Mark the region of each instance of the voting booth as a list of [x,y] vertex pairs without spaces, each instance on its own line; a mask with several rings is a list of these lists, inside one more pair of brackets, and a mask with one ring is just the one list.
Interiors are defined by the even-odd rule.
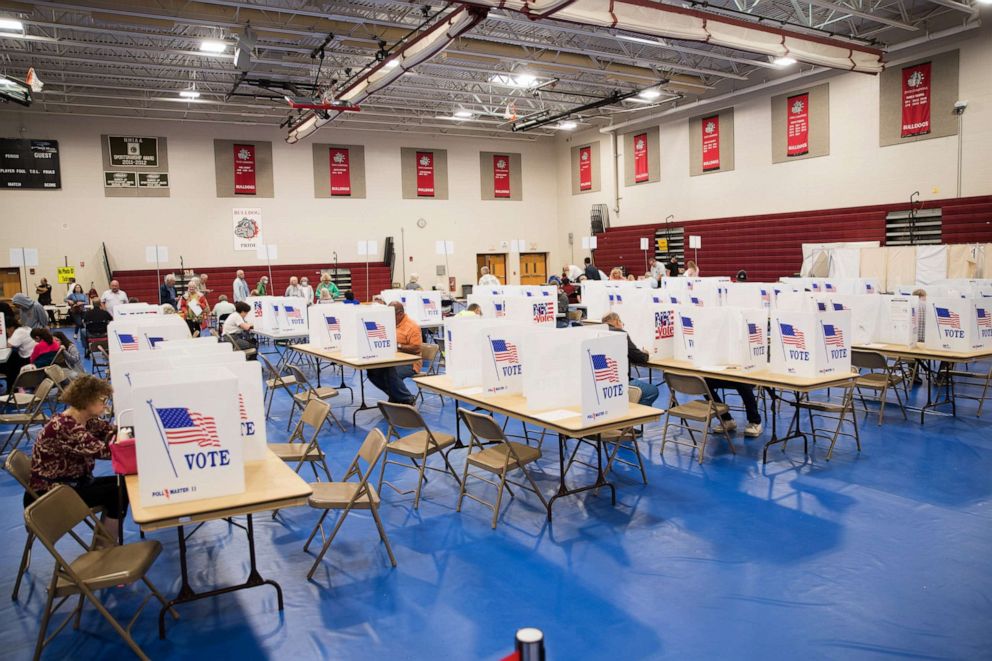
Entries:
[[124,317],[140,316],[157,315],[161,314],[161,308],[158,306],[154,306],[147,303],[128,303],[124,304],[118,304],[113,307],[113,315],[116,320]]
[[502,318],[506,316],[506,307],[505,298],[501,295],[478,294],[472,293],[467,298],[467,305],[476,304],[481,308],[482,316],[486,318]]
[[280,331],[289,332],[297,332],[301,333],[306,332],[308,328],[307,307],[308,307],[306,299],[301,297],[282,297],[279,303],[280,307],[278,319]]
[[[879,295],[868,299],[878,298],[880,302],[876,327],[870,342],[898,344],[912,347],[916,345],[921,321],[918,316],[919,304],[919,296],[909,296]],[[861,344],[857,340],[861,338],[856,338],[856,343]]]
[[675,308],[677,334],[674,343],[674,357],[679,360],[689,361],[698,367],[707,367],[730,364],[733,360],[730,338],[731,333],[730,316],[719,308],[710,308],[691,305],[680,305]]
[[199,366],[195,368],[145,372],[134,375],[134,424],[136,453],[142,505],[153,506],[237,494],[245,491],[244,456],[238,407],[238,378],[229,370],[215,366]]
[[728,319],[729,343],[729,364],[744,372],[767,368],[768,359],[768,335],[767,331],[769,314],[765,308],[734,308],[726,307],[722,310]]
[[771,313],[771,370],[775,372],[810,378],[827,375],[849,373],[851,366],[851,348],[850,311],[809,312],[778,309]]
[[626,338],[618,333],[605,332],[584,340],[579,345],[581,372],[580,382],[582,419],[584,423],[590,424],[602,419],[625,414],[629,407],[628,391],[629,386]]
[[340,303],[331,303],[329,304],[317,304],[309,307],[308,313],[309,344],[328,350],[335,350],[341,347],[341,317],[347,307],[356,307]]
[[480,356],[482,352],[482,333],[489,325],[483,318],[473,317],[448,317],[443,323],[445,342],[445,371],[454,386],[475,386],[481,384],[482,377]]
[[253,325],[256,330],[269,333],[290,332],[306,332],[308,323],[306,314],[307,302],[305,298],[293,297],[261,296],[263,297],[250,297],[245,301],[252,309],[250,316]]
[[190,339],[190,331],[184,320],[177,315],[150,315],[117,318],[108,325],[108,347],[111,360],[118,354],[142,351],[149,351],[158,348],[161,343],[176,340]]
[[620,317],[626,331],[635,345],[648,353],[653,358],[669,358],[674,355],[675,317],[674,306],[669,303],[662,303],[662,294],[648,297],[651,302],[627,303],[617,307],[615,311]]
[[726,283],[725,305],[736,307],[769,309],[771,305],[771,293],[772,285],[768,283]]
[[380,295],[387,304],[397,302],[403,304],[405,313],[420,325],[435,325],[440,323],[442,314],[441,291],[392,289],[382,290]]
[[967,352],[992,347],[992,324],[990,314],[992,306],[986,299],[944,298],[928,298],[925,308],[925,342],[926,347],[958,352]]
[[478,338],[481,342],[481,351],[476,355],[480,365],[481,386],[485,393],[507,395],[521,393],[523,387],[521,347],[529,330],[528,326],[508,322],[498,323],[489,322],[481,325],[478,330]]
[[396,352],[396,335],[395,312],[392,307],[376,305],[368,306],[343,305],[341,309],[341,340],[340,351],[344,357],[366,360],[392,357]]
[[556,298],[508,297],[505,301],[506,307],[505,317],[508,321],[520,323],[556,328],[557,302]]

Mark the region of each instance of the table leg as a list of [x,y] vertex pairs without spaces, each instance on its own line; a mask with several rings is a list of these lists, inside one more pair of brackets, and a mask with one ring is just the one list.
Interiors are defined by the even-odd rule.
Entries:
[[284,607],[283,596],[281,587],[275,580],[263,578],[257,568],[252,514],[247,514],[247,535],[249,550],[250,567],[249,574],[245,582],[241,584],[200,592],[196,592],[191,586],[189,582],[187,558],[186,537],[182,526],[178,526],[179,551],[181,578],[180,592],[159,611],[159,639],[165,639],[165,615],[176,605],[245,589],[266,585],[270,585],[276,589],[278,606],[278,610],[282,611]]
[[608,487],[611,492],[611,502],[615,507],[616,501],[616,490],[614,485],[606,479],[603,469],[602,456],[602,444],[600,435],[596,435],[595,441],[597,450],[597,478],[595,483],[575,488],[569,488],[566,483],[565,455],[567,451],[567,437],[559,433],[559,468],[560,474],[558,491],[548,500],[548,520],[552,521],[552,510],[554,502],[560,498],[591,490],[597,490],[602,487]]
[[[358,376],[360,384],[360,389],[361,399],[360,404],[353,413],[353,427],[357,427],[356,420],[357,413],[366,410],[372,410],[378,408],[366,405],[364,389],[364,380],[361,373],[361,370],[358,371]],[[343,367],[342,369],[342,380],[343,378]]]
[[769,393],[772,399],[772,438],[763,446],[762,463],[767,463],[767,455],[769,447],[778,444],[783,444],[783,453],[785,450],[785,444],[790,440],[801,437],[804,441],[804,453],[808,453],[808,439],[806,435],[800,431],[799,418],[800,418],[798,404],[800,393],[794,393],[796,404],[792,420],[791,420],[784,436],[779,438],[777,434],[777,401],[782,398],[775,393],[774,389],[769,389]]

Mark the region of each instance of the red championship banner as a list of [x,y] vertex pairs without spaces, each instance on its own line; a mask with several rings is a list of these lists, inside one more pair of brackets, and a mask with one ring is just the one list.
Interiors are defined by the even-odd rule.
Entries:
[[256,182],[256,171],[255,146],[248,144],[233,144],[234,162],[234,194],[239,195],[255,195],[257,191]]
[[703,118],[701,122],[702,142],[702,170],[706,171],[719,170],[720,164],[719,115]]
[[433,152],[422,152],[418,151],[416,154],[416,172],[417,194],[420,197],[435,197],[435,164]]
[[330,169],[330,191],[332,196],[351,196],[350,166],[350,154],[348,148],[337,148],[333,147],[329,149]]
[[510,177],[510,161],[508,155],[493,155],[493,189],[495,198],[511,198]]
[[591,147],[587,146],[579,149],[579,187],[580,191],[592,190],[592,166]]
[[634,136],[633,140],[634,154],[634,181],[637,183],[647,181],[649,177],[648,150],[648,144],[647,133],[642,133]]
[[804,93],[787,98],[787,157],[800,156],[809,153],[809,93]]
[[931,133],[931,63],[927,62],[902,69],[902,114],[901,137],[907,137]]

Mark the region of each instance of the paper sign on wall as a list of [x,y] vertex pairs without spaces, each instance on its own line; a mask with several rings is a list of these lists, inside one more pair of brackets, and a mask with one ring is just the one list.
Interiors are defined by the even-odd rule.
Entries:
[[163,263],[168,262],[168,248],[165,246],[145,246],[145,261],[150,264]]
[[435,250],[436,254],[441,256],[454,254],[454,241],[448,240],[438,240],[435,244]]

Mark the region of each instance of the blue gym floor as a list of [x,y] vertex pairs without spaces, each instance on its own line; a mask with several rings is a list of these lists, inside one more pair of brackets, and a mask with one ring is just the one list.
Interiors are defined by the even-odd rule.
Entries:
[[[892,405],[881,428],[861,414],[862,453],[842,439],[829,463],[822,445],[804,457],[800,441],[771,451],[768,465],[759,463],[763,439],[735,437],[736,457],[720,442],[711,444],[702,467],[687,448],[669,445],[660,455],[660,425],[649,426],[642,447],[648,463],[648,487],[631,468],[619,467],[612,478],[619,488],[614,508],[606,491],[558,500],[550,526],[535,496],[517,489],[517,499],[506,499],[497,530],[489,529],[490,511],[468,499],[457,514],[455,481],[432,472],[418,512],[412,498],[384,488],[382,514],[399,566],[393,570],[368,512],[352,512],[312,582],[305,577],[314,556],[301,548],[319,513],[304,507],[254,517],[260,572],[282,584],[286,610],[278,612],[273,588],[262,587],[181,606],[179,622],[169,620],[167,640],[157,639],[157,609],[152,602],[134,626],[135,639],[152,658],[215,659],[500,659],[512,650],[515,629],[529,625],[545,631],[549,659],[992,659],[992,435],[988,430],[992,409],[976,419],[976,402],[964,402],[956,418],[934,414],[923,427],[912,412],[907,422]],[[52,563],[38,543],[18,603],[9,600],[24,538],[20,487],[5,473],[0,474],[0,526],[6,540],[0,551],[0,639],[6,659],[31,657]],[[248,563],[244,532],[223,522],[209,522],[190,539],[189,561],[195,588],[243,581]],[[46,658],[128,658],[129,650],[91,606],[78,632],[63,630],[46,651]],[[368,429],[383,422],[374,411],[359,413],[359,430],[351,429],[348,391],[341,392],[335,412],[348,422],[346,434],[326,426],[322,441],[336,479],[340,478]],[[165,546],[149,577],[170,597],[178,589],[178,551],[175,531],[150,533]],[[429,394],[421,410],[428,423],[443,431],[454,429],[454,405]],[[548,496],[557,485],[557,441],[549,436],[536,478]],[[126,622],[144,591],[138,588],[103,592],[111,611]],[[269,440],[284,439],[289,398],[278,395],[268,427]],[[389,468],[397,483],[414,485],[416,473]],[[129,522],[127,540],[137,540],[137,529]],[[591,477],[575,467],[573,481]],[[464,455],[451,454],[460,473]]]

